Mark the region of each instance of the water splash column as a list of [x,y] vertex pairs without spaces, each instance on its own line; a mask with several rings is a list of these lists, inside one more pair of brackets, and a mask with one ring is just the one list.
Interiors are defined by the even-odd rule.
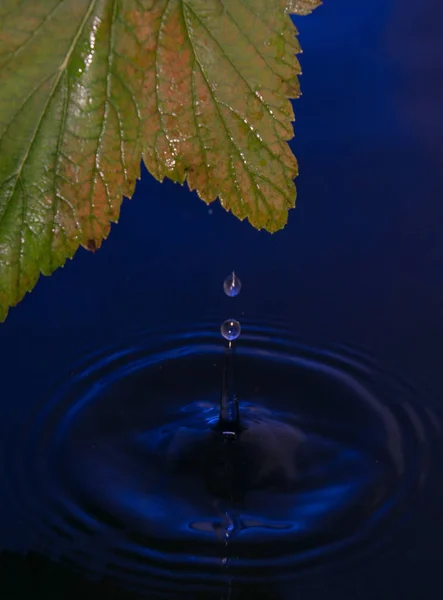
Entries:
[[[241,332],[241,324],[235,319],[231,318],[226,320],[221,326],[221,333],[227,342],[226,347],[223,369],[219,419],[217,428],[225,435],[235,437],[240,431],[238,400],[235,393],[234,381],[235,365],[235,341],[239,336]],[[236,297],[240,292],[242,284],[234,271],[223,281],[223,289],[226,295],[230,297]]]
[[220,411],[218,427],[225,434],[237,435],[240,430],[238,400],[235,393],[234,380],[235,348],[234,340],[239,337],[241,330],[240,324],[237,320],[229,319],[222,324],[221,329],[222,336],[227,340],[223,369],[220,405]]

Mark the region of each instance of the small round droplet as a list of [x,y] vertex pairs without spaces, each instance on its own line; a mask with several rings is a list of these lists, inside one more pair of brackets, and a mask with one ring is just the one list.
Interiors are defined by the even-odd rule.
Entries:
[[240,292],[242,284],[240,280],[237,276],[234,271],[225,279],[223,285],[224,291],[227,296],[233,297],[237,296]]
[[228,319],[222,324],[221,329],[222,336],[227,340],[231,341],[236,339],[239,337],[241,330],[241,325],[237,320],[233,319]]

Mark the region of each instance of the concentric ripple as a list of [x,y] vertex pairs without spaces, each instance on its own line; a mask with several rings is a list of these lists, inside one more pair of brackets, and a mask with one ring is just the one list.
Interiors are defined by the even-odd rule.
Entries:
[[[213,430],[217,420],[224,347],[216,324],[178,334],[144,334],[136,344],[95,354],[79,365],[34,414],[27,415],[20,431],[11,432],[2,474],[11,484],[1,495],[32,534],[32,545],[94,575],[110,575],[148,595],[219,589],[227,582],[280,581],[296,577],[313,567],[329,566],[349,556],[361,557],[393,534],[393,529],[413,508],[429,472],[432,447],[440,433],[440,422],[431,406],[410,386],[383,372],[375,363],[350,350],[320,349],[298,343],[283,331],[261,329],[246,323],[237,347],[236,381],[244,430],[236,443],[227,443]],[[222,493],[228,484],[235,492],[234,497]]]

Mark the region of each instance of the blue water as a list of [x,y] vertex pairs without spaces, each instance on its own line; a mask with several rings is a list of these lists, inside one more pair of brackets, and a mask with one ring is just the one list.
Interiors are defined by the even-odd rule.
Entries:
[[7,453],[0,465],[1,478],[9,483],[2,495],[4,509],[15,530],[15,543],[21,551],[39,551],[55,560],[68,561],[96,577],[106,575],[141,593],[195,594],[196,590],[226,596],[228,585],[262,584],[289,592],[293,581],[312,572],[330,573],[335,568],[377,556],[418,512],[435,476],[435,456],[441,453],[441,416],[432,399],[397,376],[383,371],[374,360],[343,347],[318,348],[293,340],[287,329],[263,328],[247,322],[236,349],[236,390],[240,399],[241,432],[235,442],[226,440],[217,428],[224,349],[215,324],[208,323],[177,333],[147,331],[85,358],[70,370],[3,440]]
[[[443,241],[443,168],[442,3],[433,0],[328,1],[310,17],[297,19],[303,50],[302,98],[295,102],[296,134],[292,146],[300,162],[297,209],[291,212],[287,229],[272,236],[239,222],[216,204],[208,208],[184,187],[156,182],[144,171],[133,200],[124,202],[119,223],[96,255],[83,251],[50,278],[43,278],[0,328],[1,372],[0,431],[1,439],[0,548],[23,550],[34,548],[53,557],[65,556],[92,575],[111,572],[129,586],[160,595],[188,589],[191,597],[235,597],[255,581],[270,598],[437,599],[443,558],[443,487],[441,483],[441,341],[443,337]],[[203,466],[188,469],[181,484],[173,477],[175,456],[206,453],[207,418],[216,410],[223,346],[218,327],[231,316],[245,323],[239,342],[239,396],[244,399],[245,422],[254,410],[259,424],[251,427],[252,447],[270,460],[270,475],[261,492],[246,490],[243,506],[214,506]],[[165,353],[188,348],[169,376],[152,378],[155,367],[171,368],[170,356],[161,355],[167,330],[174,337]],[[243,282],[240,296],[228,299],[221,283],[234,268]],[[91,386],[109,353],[113,356],[102,388]],[[284,463],[277,450],[283,446],[295,462],[278,473],[271,465]],[[251,481],[260,481],[259,462],[246,459]],[[358,389],[337,377],[351,370]],[[283,329],[287,334],[257,335],[259,329]],[[335,348],[331,377],[325,379],[325,365],[331,365],[331,348]],[[310,347],[311,371],[301,361]],[[368,386],[373,404],[361,400]],[[255,504],[247,494],[266,495]],[[201,495],[189,483],[188,477],[201,486]],[[85,389],[75,377],[84,376]]]

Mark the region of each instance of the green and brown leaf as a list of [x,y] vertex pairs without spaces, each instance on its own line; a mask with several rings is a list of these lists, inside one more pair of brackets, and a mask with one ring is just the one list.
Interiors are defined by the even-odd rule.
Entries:
[[97,249],[118,217],[122,197],[132,195],[142,159],[155,178],[186,182],[208,204],[218,197],[225,208],[256,227],[275,231],[286,224],[287,210],[295,204],[296,161],[286,142],[293,137],[293,111],[289,98],[299,96],[296,30],[287,13],[308,14],[320,0],[0,0],[0,320],[36,283],[41,273],[48,275],[70,258],[80,246]]

